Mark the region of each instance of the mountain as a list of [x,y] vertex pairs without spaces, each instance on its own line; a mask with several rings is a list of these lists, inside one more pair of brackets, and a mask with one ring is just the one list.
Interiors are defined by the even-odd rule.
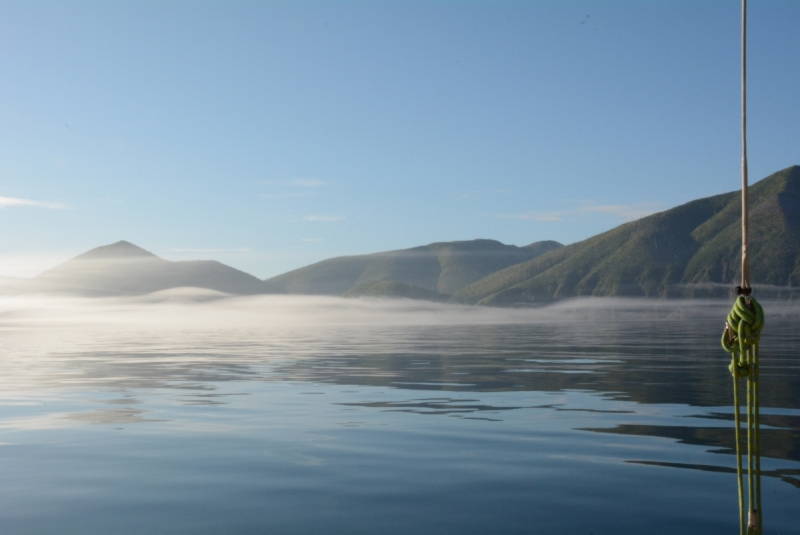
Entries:
[[[216,261],[167,261],[125,240],[96,248],[26,281],[0,281],[2,293],[38,292],[64,292],[85,295],[140,295],[183,286],[236,294],[274,293],[401,297],[495,305],[526,305],[579,296],[699,297],[728,295],[738,281],[740,265],[740,195],[738,191],[700,199],[622,225],[567,247],[550,240],[519,247],[487,239],[434,243],[414,248],[328,259],[264,281]],[[751,269],[757,295],[800,296],[800,166],[791,166],[760,181],[750,188]],[[182,295],[167,294],[158,298],[185,299]]]
[[432,301],[446,301],[449,297],[433,291],[399,282],[385,280],[362,283],[344,293],[343,296],[348,297],[389,297],[413,299]]
[[195,287],[235,294],[250,294],[261,292],[262,281],[253,276],[216,261],[207,260],[193,261],[171,261],[165,260],[127,241],[121,241],[95,248],[43,273],[26,284],[26,290],[31,291],[74,293],[84,295],[135,295],[179,287]]
[[[574,296],[704,296],[727,295],[737,283],[740,271],[740,195],[738,191],[701,199],[625,224],[603,233],[495,272],[460,289],[454,299],[464,302],[497,305],[527,304]],[[792,166],[761,180],[749,189],[750,213],[750,263],[756,291],[789,292],[787,288],[800,285],[800,166]]]
[[469,284],[505,267],[529,260],[547,252],[560,248],[561,244],[552,241],[536,242],[525,247],[517,247],[486,238],[467,241],[440,242],[414,248],[354,256],[339,257],[322,261],[278,276],[265,281],[264,286],[266,292],[335,295],[368,295],[425,296],[429,298],[442,298],[453,294]]

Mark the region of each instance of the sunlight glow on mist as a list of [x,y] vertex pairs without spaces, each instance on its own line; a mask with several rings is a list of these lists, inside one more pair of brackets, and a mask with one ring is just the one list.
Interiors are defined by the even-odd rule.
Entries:
[[53,267],[61,263],[72,255],[72,252],[59,253],[55,252],[51,253],[34,253],[23,254],[0,254],[0,277],[25,278],[32,278]]
[[219,292],[194,288],[177,288],[134,297],[92,298],[40,296],[0,297],[0,329],[39,326],[112,325],[116,328],[176,329],[199,329],[252,328],[269,330],[274,328],[349,325],[447,325],[537,323],[568,320],[617,321],[623,318],[631,320],[646,316],[675,317],[690,309],[694,315],[705,310],[711,313],[723,313],[728,304],[723,301],[691,301],[602,298],[571,299],[540,308],[500,308],[440,303],[406,299],[372,298],[347,298],[323,296],[281,295],[233,296]]

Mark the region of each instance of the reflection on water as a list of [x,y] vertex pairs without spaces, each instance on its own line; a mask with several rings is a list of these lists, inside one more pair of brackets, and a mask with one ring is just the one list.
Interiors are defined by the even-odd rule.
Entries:
[[[628,460],[627,463],[637,464],[659,466],[673,468],[681,468],[705,471],[710,472],[736,474],[736,469],[734,468],[709,465],[691,464],[664,462],[654,461]],[[800,489],[800,478],[794,476],[800,476],[800,469],[785,469],[781,470],[762,470],[762,476],[779,478],[783,481]]]
[[[504,311],[401,302],[288,299],[200,303],[95,302],[32,309],[6,301],[0,319],[0,464],[7,486],[0,490],[0,523],[13,533],[407,533],[635,533],[680,529],[682,533],[729,532],[737,523],[728,361],[717,342],[727,303],[604,302],[572,303],[549,309]],[[767,530],[795,534],[793,513],[800,494],[800,363],[792,305],[773,305],[763,349],[762,447]]]
[[507,406],[498,406],[482,404],[476,399],[455,399],[454,398],[426,398],[403,401],[385,401],[350,403],[342,403],[342,405],[378,408],[391,411],[408,412],[419,414],[437,414],[452,415],[467,414],[482,411],[498,411],[519,409],[523,407]]

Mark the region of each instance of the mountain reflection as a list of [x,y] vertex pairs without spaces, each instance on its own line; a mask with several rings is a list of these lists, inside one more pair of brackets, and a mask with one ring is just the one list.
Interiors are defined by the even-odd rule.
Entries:
[[[359,353],[357,343],[336,355],[314,356],[280,363],[271,373],[271,379],[291,380],[423,390],[484,392],[588,390],[610,399],[633,401],[644,404],[679,403],[695,406],[726,406],[730,404],[731,380],[727,370],[728,357],[718,345],[718,320],[690,324],[674,322],[666,333],[661,325],[640,322],[628,325],[587,323],[574,326],[511,325],[383,331],[382,340],[394,340],[402,352],[374,351]],[[770,337],[765,343],[762,375],[762,406],[795,408],[800,380],[800,364],[793,356],[796,340],[790,331],[771,324]],[[342,338],[357,337],[352,333],[341,333]]]
[[454,399],[446,397],[442,398],[430,398],[402,401],[347,403],[341,403],[341,405],[377,408],[397,412],[408,412],[418,414],[434,414],[443,415],[471,413],[485,411],[498,411],[513,410],[523,408],[518,406],[499,406],[482,404],[476,399]]
[[[625,435],[655,436],[674,439],[681,443],[713,447],[715,453],[734,454],[734,431],[732,425],[728,427],[692,427],[670,426],[640,425],[623,424],[610,428],[583,428],[579,430]],[[775,429],[761,427],[761,456],[770,458],[795,461],[800,459],[800,429]]]
[[[626,463],[673,468],[687,469],[719,473],[736,474],[735,468],[700,464],[681,463],[639,460],[628,460]],[[781,469],[779,470],[762,470],[761,473],[763,477],[773,477],[778,479],[800,489],[800,477],[795,477],[800,475],[800,469]]]

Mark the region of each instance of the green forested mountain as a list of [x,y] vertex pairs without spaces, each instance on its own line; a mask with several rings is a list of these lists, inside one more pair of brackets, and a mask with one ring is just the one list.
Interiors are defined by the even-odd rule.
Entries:
[[[681,296],[724,295],[736,284],[740,270],[740,197],[738,191],[693,201],[620,226],[606,232],[495,272],[461,289],[454,298],[464,302],[501,305],[526,304],[573,296]],[[764,179],[750,187],[750,246],[751,268],[754,288],[774,292],[788,292],[787,287],[800,285],[800,166],[791,166]]]
[[268,292],[339,295],[394,295],[438,297],[451,295],[467,285],[491,273],[508,266],[529,260],[547,252],[562,247],[559,243],[550,241],[536,242],[524,247],[503,244],[494,240],[479,239],[467,241],[443,242],[407,249],[355,256],[339,257],[322,261],[287,273],[265,281],[264,290]]
[[431,301],[444,301],[448,300],[449,296],[438,293],[434,291],[411,285],[400,282],[385,280],[362,283],[352,288],[342,295],[346,297],[391,297],[426,300]]

